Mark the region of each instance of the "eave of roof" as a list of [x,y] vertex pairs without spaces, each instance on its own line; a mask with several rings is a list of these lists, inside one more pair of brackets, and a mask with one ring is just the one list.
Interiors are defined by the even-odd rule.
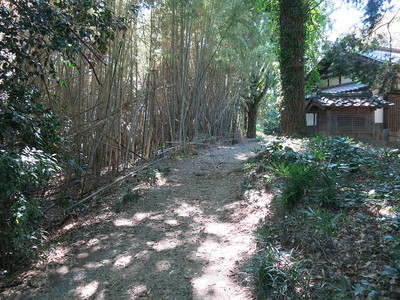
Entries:
[[317,93],[335,93],[352,92],[369,89],[368,88],[368,85],[351,82],[351,83],[342,84],[325,88],[319,90]]
[[394,104],[381,98],[374,96],[366,84],[360,84],[352,82],[353,83],[348,83],[330,87],[318,90],[315,95],[307,97],[308,100],[306,104],[307,109],[313,106],[317,106],[322,109],[327,108],[361,107],[366,108],[376,109],[389,106]]
[[367,53],[361,54],[363,56],[381,63],[391,62],[393,63],[400,64],[400,49],[381,48],[381,49],[376,50],[372,50]]
[[347,107],[360,107],[377,109],[391,105],[392,103],[383,99],[374,96],[365,98],[363,97],[327,97],[321,96],[313,99],[313,101],[317,106],[322,107],[340,108]]

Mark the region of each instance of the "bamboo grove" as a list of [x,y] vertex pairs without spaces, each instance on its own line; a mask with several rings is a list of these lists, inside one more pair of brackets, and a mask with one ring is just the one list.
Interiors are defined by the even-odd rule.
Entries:
[[39,222],[43,213],[41,208],[43,196],[53,202],[73,192],[73,199],[81,197],[100,184],[99,177],[107,173],[114,174],[151,157],[155,151],[166,147],[166,142],[181,143],[207,137],[230,137],[236,132],[251,127],[255,132],[254,109],[265,94],[272,93],[276,67],[274,55],[270,43],[271,31],[267,13],[259,12],[256,0],[162,0],[156,1],[118,0],[0,0],[0,167],[0,268],[9,268],[14,258],[27,257],[41,236]]
[[[284,90],[284,99],[279,103],[278,69],[291,79],[295,73],[304,78],[304,51],[317,53],[315,44],[325,19],[319,6],[326,1],[197,0],[0,0],[0,268],[9,267],[7,261],[30,248],[41,235],[38,231],[43,196],[55,201],[61,192],[67,194],[72,190],[81,197],[100,184],[99,176],[109,173],[113,175],[151,157],[157,151],[173,143],[181,144],[206,137],[222,137],[231,138],[239,132],[246,132],[247,137],[255,137],[257,120],[277,126],[280,112],[283,132],[293,134],[305,125],[303,106],[295,106],[304,99],[303,78],[296,89],[302,91],[290,102]],[[279,33],[284,25],[278,4],[285,8],[290,3],[292,8],[301,2],[313,4],[298,21],[307,27],[289,26],[290,32],[294,28],[301,29],[301,43],[293,43],[289,34],[286,45],[282,43],[283,37]],[[297,44],[301,45],[301,72],[293,72],[278,65],[276,54],[281,53],[280,64],[286,64],[281,55]],[[286,109],[291,102],[300,122],[294,122],[292,110]],[[290,19],[292,11],[284,15]]]
[[[266,48],[266,37],[260,38],[263,16],[254,9],[252,1],[192,1],[169,0],[149,2],[115,1],[111,4],[117,16],[122,17],[125,26],[119,29],[106,54],[87,52],[87,56],[81,55],[74,67],[62,60],[57,61],[58,81],[49,88],[51,94],[57,94],[58,102],[48,103],[62,115],[67,123],[65,134],[69,142],[69,151],[74,154],[74,165],[98,175],[105,170],[117,171],[122,167],[128,166],[143,158],[147,158],[166,141],[187,141],[204,135],[213,136],[226,136],[239,129],[239,114],[248,89],[247,78],[250,72],[259,71],[264,63],[258,60]],[[243,58],[249,46],[258,51],[256,57]],[[241,34],[252,34],[248,41]]]

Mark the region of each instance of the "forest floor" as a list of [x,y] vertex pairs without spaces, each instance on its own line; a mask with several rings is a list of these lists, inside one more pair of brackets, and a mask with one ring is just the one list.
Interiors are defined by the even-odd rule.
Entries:
[[[31,270],[21,275],[21,285],[2,292],[0,298],[15,299],[182,299],[252,299],[252,292],[246,271],[247,264],[256,251],[256,239],[254,231],[260,222],[267,214],[272,195],[255,192],[245,192],[241,185],[243,178],[243,163],[254,154],[249,150],[257,146],[257,141],[245,141],[236,145],[221,145],[196,150],[198,154],[165,160],[158,170],[170,170],[169,174],[155,173],[153,182],[136,185],[137,181],[129,179],[109,194],[96,200],[96,208],[65,222],[62,227],[50,237],[49,246],[41,261]],[[127,190],[134,191],[127,196]]]

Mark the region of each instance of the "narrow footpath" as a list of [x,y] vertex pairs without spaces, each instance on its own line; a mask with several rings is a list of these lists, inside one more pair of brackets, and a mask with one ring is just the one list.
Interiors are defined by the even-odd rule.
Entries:
[[[129,178],[119,189],[101,199],[102,210],[65,223],[59,242],[54,244],[47,261],[39,265],[24,287],[1,295],[11,299],[105,299],[174,299],[178,300],[193,299],[244,300],[252,298],[252,290],[244,281],[246,264],[256,250],[254,230],[267,211],[269,196],[257,192],[245,193],[241,185],[243,178],[242,167],[245,160],[254,154],[249,150],[258,146],[257,142],[246,142],[232,146],[219,146],[198,150],[198,154],[179,160],[173,159],[163,162],[163,166],[170,167],[170,174],[160,179],[153,185],[130,186]],[[124,194],[127,188],[139,189],[142,195],[137,201],[117,214],[112,208],[112,201]]]

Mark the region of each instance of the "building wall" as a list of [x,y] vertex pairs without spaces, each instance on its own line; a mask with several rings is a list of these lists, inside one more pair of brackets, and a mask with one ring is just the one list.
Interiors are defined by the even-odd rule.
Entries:
[[367,108],[347,108],[343,109],[337,108],[332,109],[322,110],[318,112],[317,123],[317,132],[319,135],[326,136],[332,135],[337,136],[345,136],[354,138],[369,139],[374,138],[376,135],[374,123],[374,111]]
[[380,124],[384,123],[384,109],[382,108],[375,110],[374,114],[375,124]]
[[326,110],[322,110],[317,113],[317,134],[324,136],[328,136],[329,135],[327,129],[327,112]]
[[323,79],[320,85],[319,84],[319,88],[325,88],[342,84],[353,82],[353,80],[347,77],[341,76],[337,77],[334,77]]
[[396,133],[399,131],[400,127],[400,93],[394,93],[388,95],[387,100],[395,104],[387,109],[387,125],[388,129],[390,129],[392,133]]

